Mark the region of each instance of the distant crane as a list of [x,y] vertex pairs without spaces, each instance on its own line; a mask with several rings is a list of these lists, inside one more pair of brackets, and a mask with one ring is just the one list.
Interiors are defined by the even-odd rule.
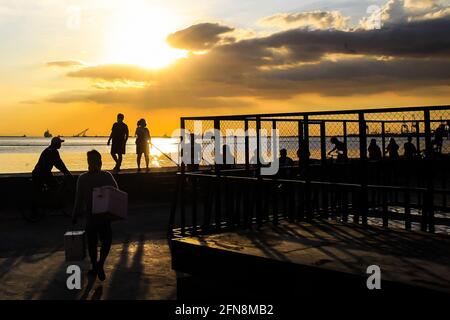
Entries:
[[89,128],[86,129],[77,134],[74,134],[73,137],[86,137],[86,134],[89,129]]

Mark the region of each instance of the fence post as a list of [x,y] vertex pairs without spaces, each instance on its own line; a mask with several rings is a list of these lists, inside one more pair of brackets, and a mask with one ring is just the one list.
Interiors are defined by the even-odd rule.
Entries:
[[416,144],[417,154],[419,154],[421,150],[420,141],[420,122],[418,121],[416,121]]
[[347,121],[343,121],[343,142],[345,146],[344,157],[346,159],[348,159],[348,147],[347,130]]
[[309,122],[308,115],[304,115],[304,121],[303,119],[304,128],[303,132],[304,136],[304,142],[303,146],[305,149],[305,163],[303,164],[305,168],[305,183],[304,198],[304,202],[306,210],[306,220],[311,221],[313,216],[312,212],[311,201],[311,192],[310,169],[310,165],[309,142]]
[[215,221],[216,227],[219,231],[221,227],[221,200],[222,196],[221,191],[220,166],[217,162],[218,159],[220,159],[221,151],[221,146],[220,139],[221,141],[220,124],[220,119],[214,119],[215,139],[215,162],[216,184],[216,188],[215,217]]
[[191,176],[192,190],[192,231],[194,235],[197,233],[197,178]]
[[258,117],[256,117],[256,132],[257,154],[257,170],[256,175],[257,173],[256,193],[254,199],[255,199],[256,209],[256,219],[258,226],[262,226],[262,218],[261,195],[262,185],[261,168],[261,158],[260,160],[261,146],[260,148],[261,140],[260,134],[261,126],[261,119],[258,115]]
[[326,159],[327,155],[326,150],[326,126],[325,121],[321,121],[320,124],[320,143],[321,155],[321,159],[322,165],[325,165],[326,163]]
[[185,172],[185,164],[183,160],[184,160],[185,142],[185,119],[183,118],[181,118],[180,123],[180,133],[181,131],[180,138],[180,145],[179,154],[180,170],[181,174],[184,174]]
[[367,175],[367,127],[363,111],[359,113],[359,114],[359,128],[360,158],[360,174],[361,188],[360,207],[362,219],[362,224],[367,225],[368,198]]
[[194,133],[190,133],[190,163],[188,167],[191,170],[187,169],[190,171],[196,171],[195,150],[195,137]]
[[384,160],[385,156],[386,144],[385,137],[386,139],[385,134],[385,123],[384,120],[381,124],[382,128],[381,129],[382,147],[382,157]]
[[430,112],[427,108],[424,112],[425,138],[425,147],[426,153],[425,162],[427,181],[427,190],[425,194],[424,205],[422,216],[422,221],[421,230],[425,232],[428,228],[428,231],[434,233],[435,229],[434,222],[433,195],[433,191],[434,187],[433,182],[433,148],[431,138],[431,129]]
[[185,128],[185,119],[182,118],[181,121],[182,142],[181,155],[181,161],[182,159],[180,170],[180,222],[181,232],[183,236],[185,233],[185,222],[186,218],[185,213],[185,184],[186,180],[185,171],[184,155],[186,144],[185,137],[186,139]]
[[245,167],[246,171],[249,171],[250,169],[250,165],[249,144],[249,136],[248,132],[249,128],[248,121],[247,118],[244,122],[245,138]]

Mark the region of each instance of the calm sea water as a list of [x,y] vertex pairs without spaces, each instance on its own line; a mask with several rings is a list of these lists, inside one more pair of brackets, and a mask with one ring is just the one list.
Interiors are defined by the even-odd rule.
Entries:
[[[0,137],[0,173],[24,173],[32,171],[42,151],[50,144],[50,138],[20,137]],[[87,170],[86,152],[93,149],[98,150],[102,155],[104,169],[112,169],[115,165],[109,153],[110,147],[107,146],[108,137],[64,137],[65,141],[60,151],[61,157],[70,171],[82,171]],[[133,137],[128,141],[122,167],[125,169],[137,167],[135,150],[135,143]],[[162,152],[167,153],[176,152],[177,148],[177,140],[169,138],[153,138],[152,141]],[[161,167],[174,166],[175,164],[168,159],[155,148],[151,149],[151,167]],[[145,162],[142,158],[141,165],[145,168]]]
[[[0,137],[0,173],[26,173],[32,171],[41,153],[50,143],[50,138],[22,137]],[[115,165],[109,153],[107,143],[107,137],[65,137],[65,142],[60,150],[61,156],[70,171],[83,171],[87,169],[86,152],[93,149],[97,150],[102,154],[104,169],[112,169]],[[151,149],[151,167],[172,167],[176,165],[163,154],[171,155],[175,161],[178,148],[178,139],[168,138],[155,138],[151,140],[156,147]],[[128,142],[122,168],[127,169],[137,168],[134,138],[130,138]],[[296,159],[296,154],[298,143],[298,139],[294,137],[280,137],[280,148],[287,148],[289,157]],[[357,137],[348,137],[348,157],[355,158],[359,156],[359,141]],[[311,136],[310,141],[311,158],[320,159],[320,138]],[[232,144],[231,149],[235,155],[238,163],[244,163],[244,145],[240,143]],[[201,164],[208,165],[214,163],[214,155],[210,152],[204,152]],[[395,137],[396,141],[400,146],[400,154],[403,154],[403,145],[407,138]],[[448,152],[450,148],[450,141],[444,139],[444,152]],[[326,149],[330,150],[332,146],[327,138]],[[381,148],[381,138],[377,138],[377,142]],[[202,147],[206,147],[208,143],[204,143]],[[423,139],[420,144],[424,147]],[[141,164],[145,166],[143,158]]]

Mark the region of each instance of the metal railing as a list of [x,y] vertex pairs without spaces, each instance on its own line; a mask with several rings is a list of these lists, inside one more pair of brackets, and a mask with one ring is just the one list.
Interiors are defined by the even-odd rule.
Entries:
[[[206,145],[214,144],[214,149],[223,153],[219,156],[226,158],[221,143],[233,141],[231,150],[236,163],[231,170],[223,170],[224,166],[215,162],[213,157],[208,160],[203,156],[199,167],[187,168],[183,162],[180,167],[179,180],[170,219],[169,234],[194,234],[245,227],[266,222],[276,223],[283,218],[297,221],[331,217],[366,225],[373,222],[388,228],[393,221],[401,220],[406,230],[417,224],[424,231],[435,232],[435,212],[449,212],[447,182],[449,176],[448,155],[450,148],[449,132],[450,116],[450,106],[421,107],[313,112],[194,117],[181,117],[181,129],[187,129],[190,133],[182,138],[181,148],[194,154],[192,140],[200,138],[202,149]],[[264,162],[260,153],[260,129],[277,129],[280,138],[279,147],[287,150],[288,155],[297,162],[288,177],[260,175]],[[388,146],[388,138],[395,138],[398,142],[409,137],[417,152],[413,158],[403,159],[400,145],[399,158],[384,153]],[[338,162],[328,158],[327,154],[331,147],[329,137],[336,137],[345,145],[343,157]],[[375,140],[382,150],[381,159],[371,160],[368,155],[368,146],[371,139]],[[248,133],[251,128],[255,129],[257,142],[256,161],[251,162],[250,137]],[[201,138],[204,133],[216,128],[214,141],[205,142]],[[227,135],[227,130],[236,132],[237,128],[244,137]],[[201,121],[200,133],[195,125],[194,121]],[[186,172],[205,169],[208,163],[207,172]]]

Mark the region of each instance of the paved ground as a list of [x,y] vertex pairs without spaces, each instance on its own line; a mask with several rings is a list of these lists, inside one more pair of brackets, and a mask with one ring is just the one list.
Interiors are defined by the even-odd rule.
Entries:
[[28,224],[20,219],[3,219],[0,224],[1,239],[0,244],[0,299],[176,299],[176,277],[171,268],[170,252],[165,237],[168,215],[167,205],[150,205],[142,204],[131,206],[129,221],[113,223],[113,245],[105,267],[107,278],[104,282],[97,280],[91,283],[84,273],[89,269],[88,257],[80,266],[84,272],[81,290],[69,291],[66,287],[66,268],[70,263],[65,263],[63,247],[63,233],[70,228],[68,217],[52,216],[36,224]]

